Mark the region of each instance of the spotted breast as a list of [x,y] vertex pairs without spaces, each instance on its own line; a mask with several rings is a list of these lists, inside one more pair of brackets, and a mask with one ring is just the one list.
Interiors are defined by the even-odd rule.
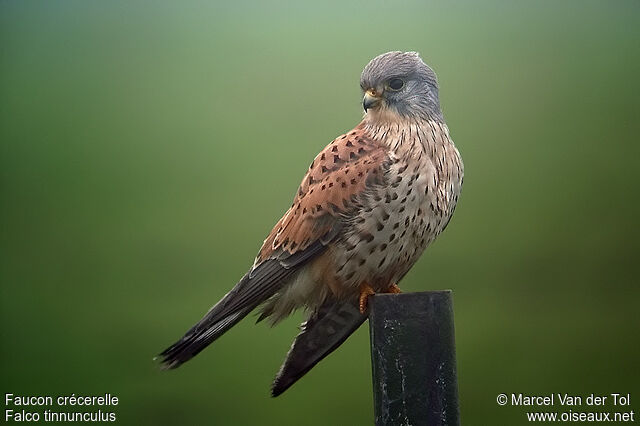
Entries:
[[450,137],[447,126],[443,121],[435,119],[418,122],[374,124],[364,121],[352,131],[335,139],[315,158],[302,182],[292,205],[265,241],[255,263],[279,253],[289,256],[291,252],[305,249],[315,240],[330,242],[323,254],[319,255],[292,277],[291,282],[266,303],[261,317],[269,317],[274,324],[300,306],[315,310],[329,298],[357,299],[358,287],[364,283],[379,291],[385,291],[400,280],[414,264],[425,249],[447,225],[454,211],[462,187],[463,169],[461,158]]
[[450,137],[446,124],[441,121],[426,121],[422,123],[370,125],[364,125],[364,133],[375,143],[385,146],[388,150],[388,159],[384,169],[382,183],[372,185],[370,190],[363,192],[356,201],[357,213],[349,219],[342,238],[332,253],[336,264],[336,280],[349,289],[354,289],[364,281],[378,291],[383,291],[400,280],[414,264],[425,249],[445,228],[453,214],[462,187],[463,169],[461,158]]

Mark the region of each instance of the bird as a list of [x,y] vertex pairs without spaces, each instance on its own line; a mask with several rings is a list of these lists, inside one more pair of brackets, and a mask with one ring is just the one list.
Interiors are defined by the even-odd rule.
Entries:
[[363,69],[360,79],[364,117],[356,127],[333,140],[313,159],[295,195],[292,203],[264,241],[251,267],[235,286],[175,343],[158,355],[162,368],[174,369],[191,359],[254,310],[259,307],[257,322],[266,320],[273,326],[299,308],[307,312],[306,318],[271,386],[271,396],[280,395],[341,344],[367,319],[368,297],[377,293],[400,293],[398,284],[424,251],[445,228],[452,217],[460,195],[463,182],[463,163],[445,122],[439,102],[439,88],[435,72],[414,52],[391,51],[373,58]]

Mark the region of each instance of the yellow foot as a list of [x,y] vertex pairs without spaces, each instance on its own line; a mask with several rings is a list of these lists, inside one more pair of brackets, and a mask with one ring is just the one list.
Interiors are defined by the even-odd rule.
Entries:
[[364,315],[367,310],[367,302],[369,294],[374,296],[375,292],[371,286],[366,283],[362,283],[359,287],[360,292],[359,299],[359,309],[360,313]]
[[388,293],[397,294],[402,293],[401,289],[395,284],[392,284],[388,289],[386,292]]

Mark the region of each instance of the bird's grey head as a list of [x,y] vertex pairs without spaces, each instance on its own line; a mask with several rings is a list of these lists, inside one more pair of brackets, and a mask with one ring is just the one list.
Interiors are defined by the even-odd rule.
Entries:
[[395,51],[379,55],[368,63],[361,74],[360,84],[364,93],[363,106],[369,118],[378,119],[388,118],[417,119],[441,119],[442,117],[439,103],[437,77],[433,70],[425,64],[416,52],[405,52]]

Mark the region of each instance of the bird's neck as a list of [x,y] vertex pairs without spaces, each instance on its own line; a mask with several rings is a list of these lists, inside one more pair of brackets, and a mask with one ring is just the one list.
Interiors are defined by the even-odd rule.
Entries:
[[445,123],[440,119],[402,119],[396,116],[394,120],[376,119],[375,115],[370,118],[367,114],[361,124],[365,132],[375,141],[386,146],[398,157],[428,156],[434,158],[438,153],[453,147],[453,143],[449,135],[449,131]]

